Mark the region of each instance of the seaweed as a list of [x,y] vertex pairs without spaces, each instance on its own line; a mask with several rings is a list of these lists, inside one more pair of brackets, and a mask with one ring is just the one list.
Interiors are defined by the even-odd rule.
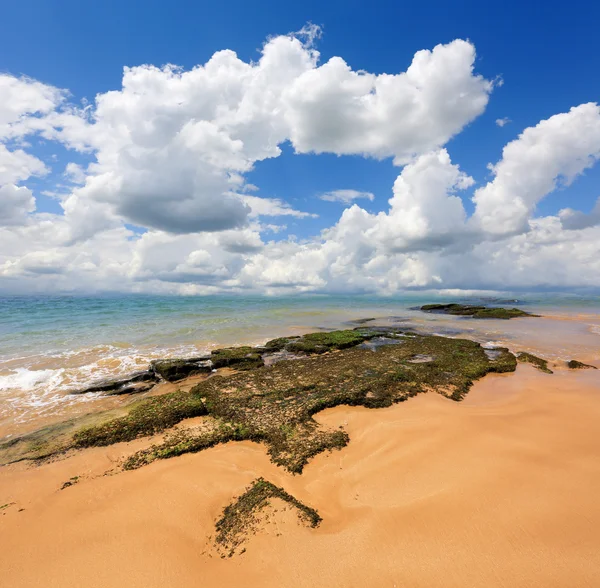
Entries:
[[258,523],[258,515],[265,507],[269,506],[272,499],[280,499],[297,510],[300,520],[308,526],[315,529],[323,520],[316,510],[306,505],[280,487],[275,485],[261,477],[253,481],[249,488],[229,505],[224,508],[221,518],[215,524],[217,534],[214,540],[218,548],[225,550],[225,554],[231,557],[244,542],[250,532]]
[[527,352],[519,352],[517,356],[518,361],[522,363],[529,363],[535,366],[539,370],[545,373],[551,374],[554,372],[548,368],[548,364],[547,360],[545,360]]

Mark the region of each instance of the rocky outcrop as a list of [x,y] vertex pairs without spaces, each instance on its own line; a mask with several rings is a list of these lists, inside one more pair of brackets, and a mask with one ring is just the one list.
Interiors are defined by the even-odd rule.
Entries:
[[511,308],[491,307],[471,305],[464,305],[456,303],[449,303],[447,304],[430,304],[422,306],[418,309],[424,312],[457,316],[467,316],[478,319],[508,319],[520,317],[533,317],[538,316],[521,310],[517,308]]
[[156,375],[169,382],[174,382],[194,375],[210,373],[215,367],[209,355],[204,357],[200,357],[184,359],[164,359],[151,361],[150,370]]
[[587,364],[583,363],[577,360],[569,360],[571,361],[567,362],[567,367],[570,369],[599,369],[594,366],[589,364]]
[[84,389],[71,392],[74,394],[80,394],[101,392],[105,392],[109,395],[117,395],[143,392],[152,388],[158,380],[157,374],[149,370],[137,372],[125,378],[101,380]]

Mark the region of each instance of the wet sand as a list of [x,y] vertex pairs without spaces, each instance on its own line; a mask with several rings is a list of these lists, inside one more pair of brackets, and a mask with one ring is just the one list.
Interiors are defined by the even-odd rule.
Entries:
[[[529,365],[520,365],[515,374],[489,375],[476,384],[461,404],[430,393],[380,411],[342,406],[316,415],[327,426],[343,425],[352,439],[345,449],[314,458],[301,476],[293,476],[271,464],[262,446],[248,442],[232,443],[199,453],[155,463],[135,471],[106,475],[120,458],[149,443],[148,439],[106,448],[94,448],[36,468],[17,463],[0,469],[0,505],[15,503],[0,510],[0,573],[3,585],[13,587],[222,586],[387,586],[434,587],[525,586],[563,587],[600,586],[600,371],[558,371],[553,375],[542,374]],[[300,526],[294,511],[278,509],[248,542],[244,554],[223,560],[211,545],[215,522],[226,505],[261,475],[318,510],[324,520],[317,530]],[[73,476],[82,476],[77,484],[59,491],[63,483]]]

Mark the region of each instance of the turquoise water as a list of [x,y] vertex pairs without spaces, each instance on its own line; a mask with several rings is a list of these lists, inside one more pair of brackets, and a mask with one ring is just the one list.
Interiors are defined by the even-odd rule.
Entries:
[[[240,296],[179,297],[136,295],[96,297],[60,296],[0,297],[0,423],[13,418],[25,422],[67,405],[94,401],[94,395],[85,398],[68,396],[67,392],[103,377],[121,375],[147,366],[149,360],[157,357],[196,355],[217,346],[242,343],[258,344],[276,336],[344,326],[352,319],[364,317],[390,317],[411,322],[430,331],[453,324],[454,332],[464,332],[481,340],[506,340],[512,337],[504,325],[482,325],[482,321],[460,322],[412,311],[411,307],[443,299],[438,295],[411,294],[390,298],[363,296],[244,297]],[[597,328],[594,319],[600,310],[600,298],[556,295],[504,295],[504,299],[489,299],[485,301],[512,306],[518,297],[521,307],[539,312],[582,314],[590,318],[589,329]],[[470,298],[468,302],[480,302],[481,298]]]

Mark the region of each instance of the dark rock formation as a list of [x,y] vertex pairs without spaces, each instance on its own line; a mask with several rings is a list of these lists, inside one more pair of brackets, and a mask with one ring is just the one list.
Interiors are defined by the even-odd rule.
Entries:
[[164,359],[151,361],[150,370],[157,375],[169,382],[174,382],[193,375],[204,374],[210,373],[215,367],[209,356],[204,357],[200,357],[184,359]]
[[599,369],[595,367],[595,366],[583,363],[579,361],[575,360],[570,360],[567,364],[568,368],[573,369]]
[[465,305],[454,303],[446,304],[430,304],[421,306],[420,310],[428,313],[445,314],[456,316],[467,316],[479,319],[508,319],[520,317],[531,317],[538,316],[521,310],[516,308],[507,308]]
[[80,394],[98,392],[106,392],[110,395],[116,395],[141,392],[146,391],[152,388],[158,380],[156,374],[151,371],[139,371],[125,378],[115,379],[108,379],[99,381],[84,389],[72,392],[72,394]]

